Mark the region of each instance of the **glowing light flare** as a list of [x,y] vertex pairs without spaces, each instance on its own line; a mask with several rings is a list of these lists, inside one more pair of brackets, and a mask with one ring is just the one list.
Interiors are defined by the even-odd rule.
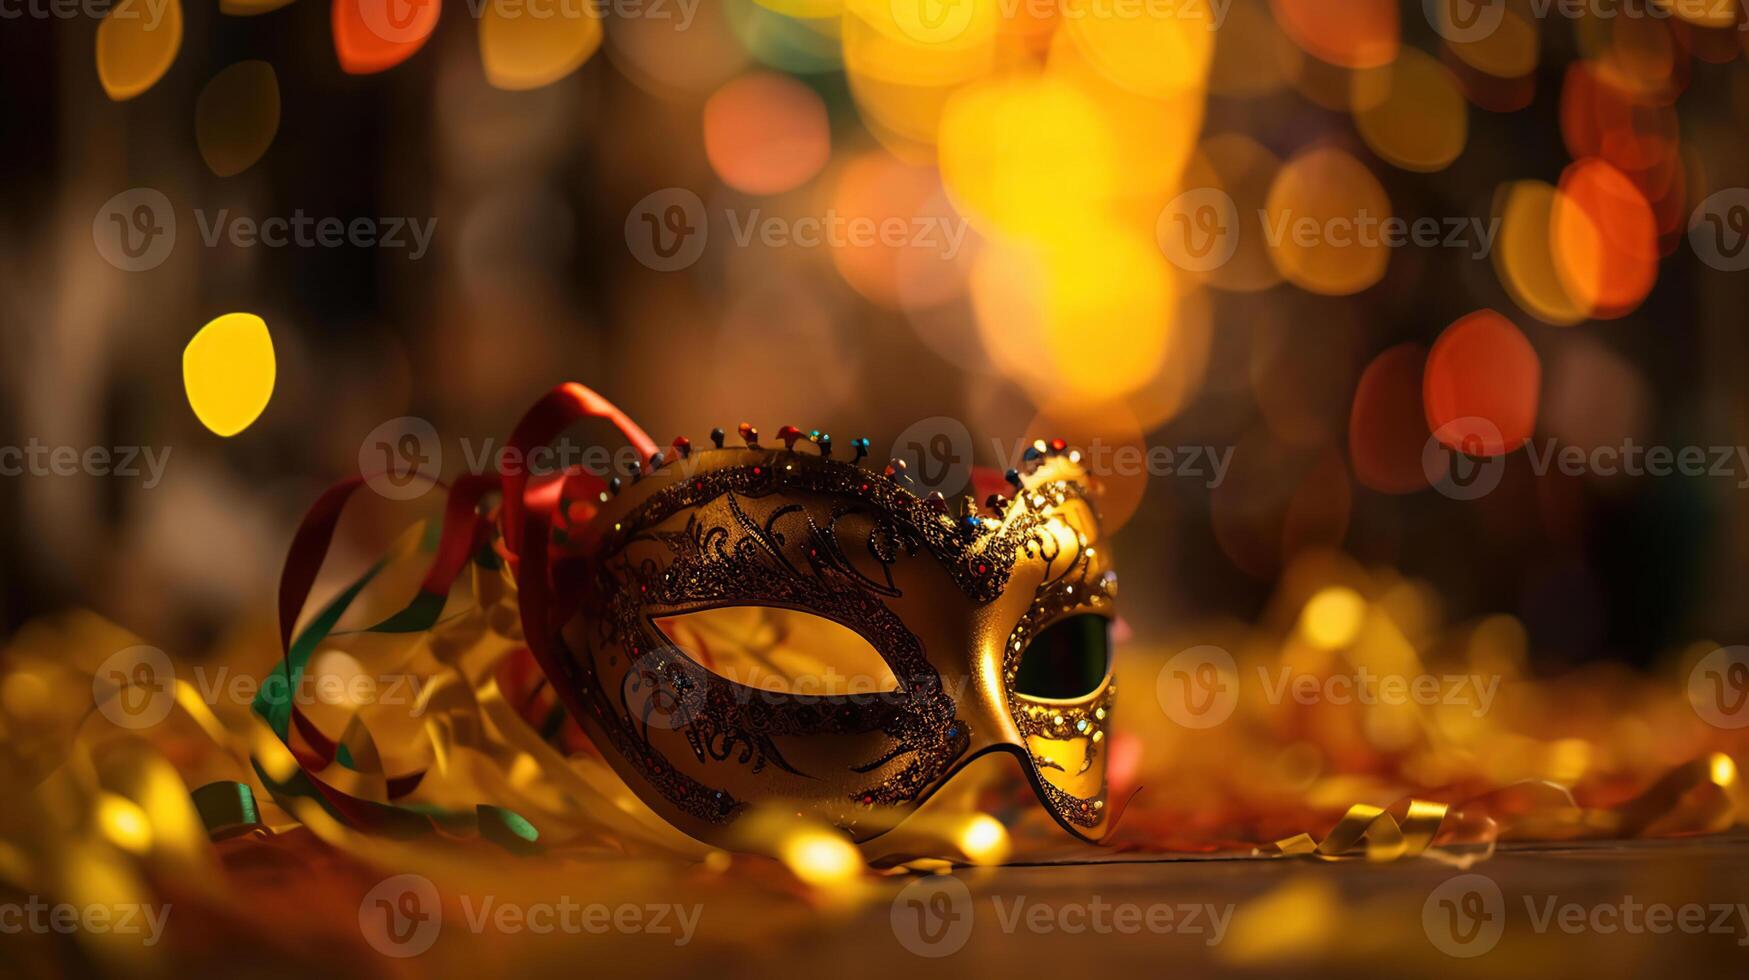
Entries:
[[1382,278],[1390,257],[1382,227],[1392,214],[1390,202],[1378,180],[1362,163],[1340,148],[1321,146],[1305,151],[1288,161],[1278,173],[1267,198],[1264,230],[1270,256],[1285,280],[1307,291],[1327,295],[1348,295],[1370,287]]
[[975,864],[993,865],[1003,863],[1011,853],[1012,847],[1006,827],[993,817],[986,814],[976,814],[966,819],[956,835],[956,845]]
[[489,1],[481,13],[478,34],[482,63],[488,82],[496,88],[515,91],[542,87],[568,76],[586,62],[600,46],[604,32],[592,4],[556,4],[547,16],[534,16],[522,6]]
[[1516,449],[1530,438],[1534,430],[1541,388],[1541,362],[1535,350],[1514,324],[1496,311],[1484,309],[1463,317],[1442,332],[1429,353],[1424,372],[1423,400],[1428,428],[1446,447],[1474,456],[1497,456]]
[[441,7],[439,0],[335,0],[331,12],[331,24],[336,53],[341,69],[350,74],[369,74],[384,71],[406,60],[422,48],[437,24]]
[[1167,5],[1144,4],[1137,10],[1120,14],[1107,0],[1062,0],[1062,29],[1089,63],[1106,78],[1124,89],[1155,98],[1199,92],[1205,84],[1214,46],[1214,14],[1205,0]]
[[861,873],[864,866],[858,850],[843,837],[825,830],[803,829],[785,835],[778,844],[777,856],[801,881],[818,886],[840,885],[855,880]]
[[995,363],[1010,376],[1037,391],[1104,399],[1121,398],[1156,375],[1168,349],[1172,315],[1176,306],[1176,284],[1153,242],[1117,228],[1093,225],[1043,244],[1010,240],[991,244],[979,252],[972,274],[972,292],[982,338]]
[[183,381],[189,404],[202,424],[219,436],[228,437],[243,431],[264,411],[271,398],[275,382],[276,362],[271,338],[264,320],[250,313],[232,313],[218,317],[201,328],[188,343],[183,354]]
[[1382,158],[1403,169],[1420,172],[1434,172],[1449,166],[1464,149],[1467,137],[1468,108],[1452,74],[1437,61],[1416,49],[1406,48],[1395,62],[1385,67],[1356,72],[1352,77],[1356,91],[1354,124],[1369,147]]
[[98,25],[95,42],[96,67],[100,83],[108,97],[116,101],[130,100],[146,91],[166,73],[176,58],[183,36],[183,18],[180,0],[166,0],[158,16],[148,16],[144,10],[128,5],[113,5]]
[[151,850],[154,837],[150,819],[144,810],[132,801],[112,793],[103,793],[97,802],[95,812],[97,825],[104,838],[119,848],[135,854],[145,854]]
[[205,164],[218,177],[232,176],[252,166],[267,150],[275,137],[280,119],[280,95],[276,75],[271,65],[264,61],[250,60],[229,65],[207,82],[197,99],[195,117],[196,141]]
[[1391,0],[1347,0],[1339,4],[1325,0],[1271,0],[1277,21],[1285,33],[1304,50],[1325,62],[1347,68],[1374,68],[1388,64],[1397,57],[1400,43],[1400,24],[1397,4]]
[[883,152],[869,152],[853,158],[839,171],[833,193],[833,209],[849,226],[859,228],[863,235],[834,242],[830,257],[842,277],[865,298],[889,310],[935,308],[963,294],[971,253],[970,228],[948,204],[937,173],[932,168],[911,166]]
[[751,194],[772,195],[796,188],[816,175],[830,156],[829,126],[824,101],[811,88],[782,74],[760,71],[739,78],[722,87],[707,100],[703,110],[703,133],[706,155],[716,173],[730,186]]
[[1091,63],[1063,32],[1058,34],[1048,50],[1047,72],[1078,90],[1094,106],[1102,130],[1122,136],[1113,142],[1115,172],[1120,175],[1114,205],[1124,211],[1158,206],[1159,202],[1177,192],[1177,184],[1192,154],[1202,127],[1205,100],[1201,85],[1162,96],[1147,95],[1119,85]]
[[1363,371],[1357,384],[1350,413],[1348,448],[1355,478],[1366,487],[1383,493],[1404,494],[1423,489],[1430,484],[1422,460],[1430,435],[1422,400],[1425,351],[1419,344],[1404,343],[1380,352]]
[[1556,269],[1552,233],[1558,191],[1552,185],[1539,181],[1519,181],[1501,188],[1497,213],[1501,216],[1501,229],[1493,258],[1496,273],[1504,287],[1520,307],[1543,322],[1559,326],[1572,325],[1584,319],[1588,311],[1567,292]]
[[1058,76],[1039,76],[998,79],[961,90],[948,102],[941,121],[939,152],[941,176],[957,208],[994,232],[1039,237],[1084,224],[1088,215],[1104,212],[1118,192],[1117,135],[1107,127],[1097,105],[1084,91]]
[[1303,608],[1299,622],[1300,635],[1315,647],[1325,650],[1337,650],[1352,644],[1359,634],[1367,609],[1365,600],[1359,593],[1345,586],[1329,586],[1319,591],[1309,599]]
[[1552,214],[1551,234],[1556,270],[1564,289],[1594,318],[1611,319],[1627,315],[1645,300],[1656,280],[1659,256],[1657,221],[1644,196],[1626,175],[1601,159],[1591,158],[1576,162],[1563,173]]

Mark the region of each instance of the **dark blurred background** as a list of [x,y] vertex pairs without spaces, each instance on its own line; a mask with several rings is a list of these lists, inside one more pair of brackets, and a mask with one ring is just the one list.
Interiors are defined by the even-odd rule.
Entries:
[[[460,440],[500,438],[544,388],[573,379],[624,406],[661,443],[749,420],[769,434],[786,423],[887,444],[914,423],[941,416],[964,421],[980,464],[1001,465],[990,440],[1054,435],[1232,452],[1224,481],[1168,475],[1114,480],[1125,619],[1141,635],[1213,619],[1254,620],[1298,558],[1330,549],[1428,581],[1454,618],[1504,611],[1523,620],[1538,667],[1605,658],[1645,663],[1701,636],[1731,643],[1749,634],[1737,579],[1749,555],[1749,467],[1702,478],[1537,474],[1525,449],[1508,451],[1499,489],[1472,501],[1413,484],[1427,424],[1412,401],[1369,417],[1356,396],[1378,355],[1409,342],[1428,349],[1467,314],[1495,309],[1525,337],[1539,364],[1531,445],[1749,446],[1742,317],[1749,279],[1703,262],[1687,239],[1691,214],[1715,192],[1749,184],[1749,83],[1740,31],[1657,17],[1529,20],[1535,35],[1498,50],[1443,41],[1421,3],[1345,5],[1234,0],[1201,57],[1166,48],[1139,63],[1184,61],[1180,74],[1156,78],[1095,31],[1075,34],[1052,4],[999,7],[987,46],[946,57],[882,20],[887,3],[704,1],[689,23],[607,13],[601,43],[574,72],[524,91],[492,84],[468,5],[447,3],[428,41],[386,72],[349,74],[337,56],[331,7],[301,0],[252,17],[190,3],[175,61],[142,95],[112,100],[94,68],[95,18],[0,20],[0,311],[0,431],[8,444],[169,447],[163,482],[87,475],[0,478],[0,622],[8,632],[43,613],[86,606],[157,642],[198,650],[242,617],[267,611],[292,527],[323,486],[355,472],[366,434],[398,416],[431,420],[451,475],[465,464]],[[1369,197],[1368,173],[1397,217],[1501,217],[1514,181],[1558,185],[1585,148],[1573,66],[1594,66],[1631,104],[1624,136],[1603,123],[1605,161],[1626,141],[1658,141],[1657,182],[1623,165],[1656,222],[1655,283],[1625,309],[1559,326],[1535,316],[1508,285],[1517,257],[1414,245],[1319,264],[1250,238],[1221,270],[1184,271],[1154,245],[1160,214],[1187,189],[1219,185],[1242,214],[1301,195],[1306,211]],[[196,420],[183,389],[181,351],[202,324],[236,310],[259,314],[271,330],[278,367],[271,403],[246,431],[221,439]],[[964,215],[972,228],[963,253],[914,257],[911,247],[737,245],[725,216]],[[272,65],[279,101],[270,147],[238,174],[217,176],[196,137],[196,100],[221,69],[251,58]],[[436,219],[429,249],[204,245],[194,213]],[[118,192],[156,187],[177,209],[178,241],[164,264],[140,273],[115,268],[93,243],[93,218]],[[665,272],[642,263],[630,229],[649,194],[686,189],[706,205],[711,236],[695,265]],[[1430,65],[1462,99],[1458,153],[1404,167],[1404,151],[1450,141],[1451,115],[1398,104]],[[1051,200],[1082,209],[1095,171],[1109,184],[1098,219],[1066,227]],[[1035,260],[1063,303],[1016,289]],[[1342,285],[1325,272],[1383,260],[1376,274]],[[1019,90],[1017,77],[1066,88],[1073,99]],[[979,85],[997,101],[955,114]],[[1148,247],[1104,254],[1114,234]]]

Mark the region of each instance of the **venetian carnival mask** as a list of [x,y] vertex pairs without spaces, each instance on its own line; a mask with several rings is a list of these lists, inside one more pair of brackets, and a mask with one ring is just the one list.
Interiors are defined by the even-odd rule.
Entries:
[[1008,491],[954,505],[916,491],[902,468],[869,458],[867,439],[836,447],[829,436],[785,427],[771,444],[743,424],[735,446],[717,429],[712,448],[693,449],[683,438],[663,453],[619,411],[582,386],[566,385],[531,410],[511,440],[519,450],[546,443],[581,417],[609,418],[647,462],[632,479],[605,484],[583,473],[540,480],[506,476],[504,534],[514,546],[525,636],[565,706],[633,790],[661,816],[701,840],[717,840],[749,806],[774,802],[829,821],[863,841],[888,829],[972,759],[998,750],[1018,757],[1049,812],[1070,832],[1094,840],[1107,828],[1106,736],[1115,697],[1107,638],[1116,586],[1079,459],[1059,441],[1029,449],[1023,471],[980,480]]

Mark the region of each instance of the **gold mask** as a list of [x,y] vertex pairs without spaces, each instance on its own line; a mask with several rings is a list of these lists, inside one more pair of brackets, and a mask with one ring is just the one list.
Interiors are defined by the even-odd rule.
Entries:
[[1011,494],[951,508],[937,495],[922,497],[909,486],[900,463],[880,468],[867,458],[867,439],[834,456],[830,437],[785,427],[773,446],[742,425],[740,445],[692,451],[684,439],[667,455],[594,392],[568,384],[537,405],[511,440],[519,452],[548,441],[579,417],[610,417],[651,464],[629,484],[599,488],[582,474],[535,483],[507,476],[505,537],[523,543],[515,564],[529,644],[568,710],[636,793],[667,820],[701,840],[721,840],[736,816],[753,804],[777,803],[831,822],[863,841],[890,828],[972,759],[999,750],[1018,756],[1050,814],[1075,835],[1094,840],[1107,828],[1105,741],[1114,699],[1107,634],[1116,583],[1098,533],[1087,475],[1061,441],[1028,450],[1025,473],[1007,473]]

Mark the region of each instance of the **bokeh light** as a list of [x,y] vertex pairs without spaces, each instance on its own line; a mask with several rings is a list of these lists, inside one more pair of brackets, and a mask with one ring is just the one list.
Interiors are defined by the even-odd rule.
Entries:
[[1451,164],[1464,149],[1468,131],[1467,105],[1450,72],[1437,61],[1414,48],[1403,48],[1400,57],[1387,66],[1354,73],[1355,99],[1355,125],[1369,147],[1382,158],[1404,169],[1427,172],[1442,170]]
[[180,0],[164,0],[161,14],[146,17],[141,9],[110,6],[97,29],[95,43],[96,68],[101,85],[110,98],[118,101],[131,99],[147,91],[169,70],[181,46],[183,34],[183,18]]
[[1475,456],[1496,456],[1510,451],[1525,443],[1533,434],[1541,388],[1541,364],[1535,349],[1513,323],[1493,310],[1480,310],[1455,322],[1442,332],[1427,356],[1424,378],[1424,399],[1427,426],[1447,447]]
[[243,431],[261,415],[272,397],[277,367],[272,340],[264,320],[249,313],[231,313],[217,318],[206,324],[190,339],[182,355],[183,379],[188,403],[201,423],[217,435],[231,437]]
[[705,104],[703,118],[705,150],[713,168],[727,185],[752,194],[769,195],[791,190],[812,178],[824,165],[830,153],[830,136],[825,107],[819,96],[803,84],[780,74],[759,72],[736,79],[714,93]]
[[576,71],[601,45],[603,29],[592,5],[556,4],[550,16],[537,17],[502,3],[486,3],[479,20],[479,45],[485,74],[490,84],[505,90],[524,90],[548,85]]
[[1390,255],[1382,235],[1383,223],[1392,217],[1391,204],[1382,185],[1366,167],[1347,152],[1334,146],[1319,146],[1300,153],[1283,164],[1271,188],[1262,220],[1271,258],[1285,279],[1306,291],[1329,295],[1348,295],[1369,288],[1383,277]]
[[204,86],[196,103],[195,126],[196,140],[203,159],[214,174],[223,177],[235,175],[249,168],[268,150],[278,129],[280,118],[280,94],[276,76],[271,65],[264,61],[248,60],[231,65],[217,74]]

